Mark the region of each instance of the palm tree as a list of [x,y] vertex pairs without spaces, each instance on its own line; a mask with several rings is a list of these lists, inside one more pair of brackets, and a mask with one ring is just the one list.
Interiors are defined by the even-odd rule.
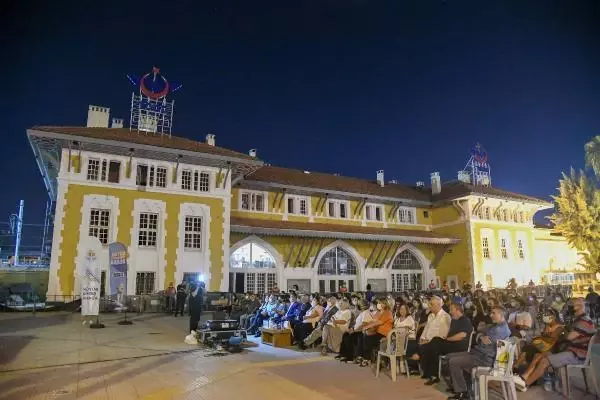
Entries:
[[590,166],[594,171],[596,175],[600,177],[600,135],[598,135],[585,145],[586,160],[586,164]]

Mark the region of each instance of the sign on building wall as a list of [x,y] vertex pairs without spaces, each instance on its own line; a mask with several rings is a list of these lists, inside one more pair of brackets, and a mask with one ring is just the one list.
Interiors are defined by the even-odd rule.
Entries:
[[114,296],[117,307],[122,308],[126,306],[127,284],[127,250],[124,244],[118,242],[114,242],[109,245],[110,280],[110,293],[113,298]]
[[81,281],[81,314],[87,316],[97,316],[99,312],[100,291],[101,281],[101,268],[99,262],[99,256],[102,246],[98,239],[94,237],[88,237],[84,245],[84,253],[82,261],[80,265],[79,273]]

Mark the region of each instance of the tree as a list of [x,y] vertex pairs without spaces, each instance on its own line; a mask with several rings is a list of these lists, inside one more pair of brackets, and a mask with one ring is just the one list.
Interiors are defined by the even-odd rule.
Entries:
[[[599,255],[600,251],[600,191],[597,186],[597,180],[594,176],[590,177],[583,171],[577,172],[572,168],[569,176],[563,173],[563,177],[560,181],[559,194],[553,197],[556,203],[556,211],[550,218],[554,224],[556,230],[564,236],[571,245],[583,253],[588,254],[584,258],[584,262],[589,270],[600,271]],[[585,155],[589,158],[590,153]]]
[[600,135],[598,135],[585,145],[586,164],[592,168],[597,177],[600,177]]

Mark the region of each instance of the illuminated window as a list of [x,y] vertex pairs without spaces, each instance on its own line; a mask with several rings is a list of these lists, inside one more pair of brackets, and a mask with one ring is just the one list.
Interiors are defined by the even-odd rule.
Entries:
[[152,213],[141,213],[139,222],[138,245],[142,247],[156,247],[157,243],[158,219],[158,214]]
[[101,244],[108,244],[108,240],[110,216],[110,210],[96,209],[91,209],[90,213],[89,228],[89,236],[98,238]]
[[400,207],[398,210],[398,219],[399,223],[404,224],[414,224],[416,219],[415,218],[415,209],[413,208]]
[[89,159],[88,161],[87,180],[92,180],[97,181],[99,177],[100,161],[99,159]]
[[524,253],[523,242],[520,238],[517,242],[518,254],[519,259],[524,260],[525,258]]
[[368,221],[383,221],[383,207],[380,205],[366,205],[365,208],[365,219]]
[[230,257],[230,268],[275,268],[275,260],[271,253],[257,243],[249,243],[242,246],[232,253]]
[[421,270],[422,268],[419,260],[415,257],[413,253],[408,250],[404,250],[396,256],[394,260],[392,265],[392,269],[413,270]]
[[310,198],[302,196],[287,196],[287,213],[289,214],[310,215],[309,204]]
[[318,266],[318,275],[356,275],[357,271],[357,267],[353,258],[344,250],[342,248],[336,247],[337,248],[330,249],[321,259]]
[[487,237],[483,237],[485,238],[482,238],[482,247],[483,257],[486,259],[491,259],[490,247],[489,246],[489,241]]
[[144,295],[153,294],[155,289],[155,272],[136,272],[136,295]]
[[262,212],[265,211],[265,207],[264,194],[262,193],[257,193],[245,192],[241,194],[241,210],[256,211]]
[[[236,270],[230,273],[230,289],[237,293],[245,292],[260,293],[269,292],[277,286],[276,273],[272,272],[276,266],[275,260],[271,253],[257,243],[249,243],[242,246],[233,252],[230,257],[230,271]],[[245,272],[244,269],[251,269]]]
[[507,242],[505,238],[501,238],[501,243],[500,247],[501,253],[501,257],[504,259],[508,259]]
[[308,213],[307,207],[307,203],[306,199],[300,199],[299,204],[299,213],[303,215],[307,215]]
[[191,250],[202,250],[202,217],[192,216],[185,216],[184,237],[184,248]]

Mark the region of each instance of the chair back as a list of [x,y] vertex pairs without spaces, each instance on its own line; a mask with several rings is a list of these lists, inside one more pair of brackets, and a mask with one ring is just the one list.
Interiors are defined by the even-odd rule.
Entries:
[[591,364],[592,350],[592,346],[598,344],[600,344],[600,332],[596,332],[592,337],[589,342],[587,352],[586,358],[584,364],[586,366]]
[[469,335],[469,340],[468,345],[467,352],[470,352],[472,347],[473,339],[475,335],[475,329],[473,329]]
[[497,352],[493,367],[490,374],[493,376],[503,376],[508,377],[512,376],[513,367],[517,345],[517,338],[511,337],[506,340],[497,340]]
[[410,333],[410,329],[406,327],[401,328],[396,328],[391,331],[391,335],[390,340],[394,339],[393,340],[392,347],[389,351],[390,354],[393,354],[398,357],[402,357],[406,355],[409,335]]

